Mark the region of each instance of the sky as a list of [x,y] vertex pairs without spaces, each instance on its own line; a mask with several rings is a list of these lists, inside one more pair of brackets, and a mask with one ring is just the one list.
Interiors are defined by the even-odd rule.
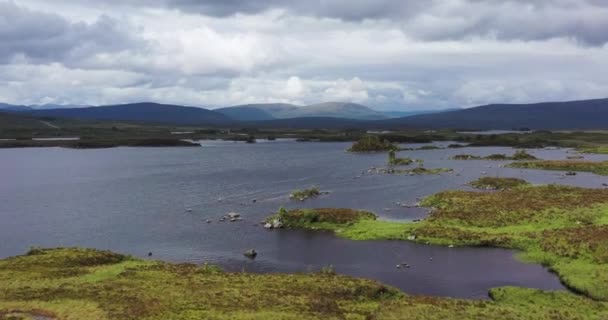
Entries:
[[380,110],[419,110],[463,107],[495,103],[521,103],[571,100],[608,97],[608,0],[310,0],[305,1],[255,0],[102,0],[90,1],[68,0],[0,0],[0,102],[19,104],[63,104],[96,105],[149,101],[213,108],[240,104],[278,102],[302,104],[336,101],[361,103]]

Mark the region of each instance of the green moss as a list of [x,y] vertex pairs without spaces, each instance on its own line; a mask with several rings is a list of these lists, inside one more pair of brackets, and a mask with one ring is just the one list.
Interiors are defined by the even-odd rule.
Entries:
[[571,160],[545,160],[541,161],[534,161],[516,162],[509,165],[509,167],[517,168],[530,169],[556,170],[565,171],[570,171],[589,172],[601,175],[608,175],[608,161],[599,162]]
[[525,180],[521,179],[513,178],[489,177],[483,177],[469,183],[471,186],[478,189],[495,190],[500,190],[511,189],[520,186],[529,184]]

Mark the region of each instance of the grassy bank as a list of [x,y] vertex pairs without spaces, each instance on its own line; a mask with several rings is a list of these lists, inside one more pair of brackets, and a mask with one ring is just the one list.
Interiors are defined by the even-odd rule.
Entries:
[[542,161],[534,161],[516,162],[509,165],[509,167],[515,168],[530,169],[557,170],[562,171],[570,171],[589,172],[601,175],[608,175],[608,161],[599,162],[575,160],[546,160]]
[[492,289],[492,301],[477,301],[405,295],[396,290],[373,281],[338,275],[328,270],[317,273],[295,274],[266,274],[226,273],[215,267],[145,261],[109,252],[84,249],[55,249],[51,250],[36,250],[27,255],[0,260],[0,319],[29,319],[41,317],[45,319],[111,320],[134,319],[374,319],[498,319],[548,320],[559,319],[607,319],[608,305],[565,292],[545,292],[537,290],[507,287]]

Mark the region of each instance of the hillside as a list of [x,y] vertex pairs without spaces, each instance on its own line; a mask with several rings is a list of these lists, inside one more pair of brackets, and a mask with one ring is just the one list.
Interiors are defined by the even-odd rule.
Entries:
[[210,110],[194,107],[189,107],[144,102],[138,103],[118,105],[80,108],[70,108],[26,111],[22,113],[37,116],[58,117],[75,119],[96,120],[131,121],[139,122],[162,123],[181,125],[224,125],[232,122],[227,116]]
[[502,129],[506,130],[518,128],[565,130],[563,129],[608,129],[608,99],[595,99],[576,101],[535,103],[531,104],[494,104],[459,110],[438,113],[418,115],[374,122],[371,126],[386,128],[456,128],[479,129]]

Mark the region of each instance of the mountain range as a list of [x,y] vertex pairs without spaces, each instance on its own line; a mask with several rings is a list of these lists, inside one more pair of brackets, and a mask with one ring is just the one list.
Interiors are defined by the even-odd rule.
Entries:
[[431,113],[417,114],[396,118],[392,115],[375,110],[359,104],[335,102],[330,102],[306,106],[299,106],[288,104],[254,104],[234,106],[212,110],[194,107],[146,102],[107,106],[68,108],[36,109],[28,106],[0,104],[0,110],[36,117],[48,117],[74,119],[125,121],[180,125],[205,126],[284,128],[342,128],[387,129],[418,128],[438,129],[445,128],[474,129],[512,129],[516,128],[545,129],[608,129],[608,99],[596,99],[562,102],[550,102],[527,104],[493,104],[464,109],[452,109],[445,111],[435,111]]

